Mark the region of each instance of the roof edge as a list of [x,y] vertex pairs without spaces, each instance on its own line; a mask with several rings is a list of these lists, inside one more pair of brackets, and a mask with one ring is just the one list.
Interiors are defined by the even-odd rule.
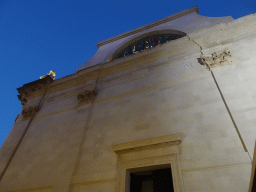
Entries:
[[96,44],[98,48],[104,45],[115,41],[123,38],[143,31],[159,25],[165,23],[179,18],[189,14],[195,12],[199,14],[198,6],[195,6],[193,7],[180,12],[164,18],[148,24],[143,26],[129,31],[113,37],[99,42],[97,43]]

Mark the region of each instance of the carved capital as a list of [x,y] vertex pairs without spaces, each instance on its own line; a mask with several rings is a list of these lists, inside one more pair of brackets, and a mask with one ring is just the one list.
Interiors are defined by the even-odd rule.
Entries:
[[227,50],[217,53],[215,52],[210,55],[211,56],[205,56],[201,55],[201,59],[202,63],[206,66],[206,69],[211,70],[209,69],[213,68],[226,65],[230,65],[232,63],[232,59],[230,51],[225,51]]
[[93,100],[94,100],[97,94],[98,93],[94,90],[88,91],[90,90],[86,90],[84,93],[80,94],[77,95],[77,100],[78,98],[79,103],[88,103]]
[[39,111],[39,107],[35,106],[37,107],[30,107],[22,110],[21,114],[23,115],[23,118],[27,118],[32,116],[33,115],[37,112]]

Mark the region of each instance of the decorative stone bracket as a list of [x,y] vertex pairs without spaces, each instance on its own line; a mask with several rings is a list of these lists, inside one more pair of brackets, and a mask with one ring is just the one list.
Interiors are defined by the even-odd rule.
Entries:
[[35,106],[37,107],[30,107],[26,109],[23,109],[21,113],[23,116],[23,118],[27,118],[32,116],[34,114],[39,111],[39,107]]
[[83,94],[78,94],[77,97],[78,101],[79,99],[79,103],[87,103],[95,99],[95,98],[97,94],[98,93],[94,90],[88,91],[90,90],[86,90]]
[[232,56],[230,52],[225,50],[226,51],[224,51],[217,53],[215,52],[210,55],[212,56],[202,56],[201,54],[201,59],[202,63],[206,66],[206,69],[211,70],[209,69],[214,68],[219,66],[230,65],[232,63],[231,56]]
[[45,78],[35,81],[32,82],[27,84],[24,84],[22,87],[18,88],[17,89],[20,95],[18,95],[18,99],[21,101],[22,105],[25,105],[27,101],[29,96],[33,94],[35,92],[39,90],[40,90],[46,86],[46,84],[50,83],[54,80],[53,79],[51,76],[47,75]]

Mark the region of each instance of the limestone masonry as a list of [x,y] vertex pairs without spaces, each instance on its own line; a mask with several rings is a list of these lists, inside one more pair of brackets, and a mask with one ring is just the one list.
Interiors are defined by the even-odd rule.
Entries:
[[[99,49],[91,59],[76,69],[74,74],[55,80],[52,72],[35,81],[25,84],[18,89],[20,102],[23,106],[21,114],[17,117],[11,130],[0,150],[0,192],[131,192],[136,186],[132,180],[133,175],[143,179],[142,173],[147,174],[160,169],[171,170],[171,186],[169,191],[182,192],[252,192],[255,165],[256,156],[254,151],[256,131],[256,13],[235,20],[231,17],[219,17],[213,18],[199,15],[197,6],[141,27],[97,43]],[[140,184],[143,192],[146,186],[156,186],[155,181],[145,180]]]

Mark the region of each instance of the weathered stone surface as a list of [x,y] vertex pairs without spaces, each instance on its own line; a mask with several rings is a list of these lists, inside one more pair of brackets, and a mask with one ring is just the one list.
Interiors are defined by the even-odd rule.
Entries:
[[39,107],[37,106],[35,107],[30,107],[22,110],[21,115],[22,113],[23,118],[27,118],[32,116],[33,115],[37,114],[35,113],[39,111]]
[[[248,191],[249,187],[251,166],[256,135],[255,127],[256,91],[255,85],[256,81],[256,41],[255,37],[256,15],[252,15],[233,21],[227,18],[215,19],[198,17],[197,13],[189,13],[186,18],[199,19],[198,23],[211,20],[209,24],[203,24],[202,28],[197,25],[192,25],[186,37],[162,45],[147,51],[94,66],[100,61],[107,58],[108,53],[102,51],[104,46],[116,46],[120,40],[129,42],[127,37],[109,43],[101,46],[97,55],[102,54],[97,60],[95,56],[88,64],[93,66],[79,71],[69,76],[51,82],[45,96],[41,101],[40,110],[31,123],[9,165],[8,162],[24,130],[28,125],[28,121],[17,120],[14,126],[0,150],[0,172],[7,166],[0,184],[0,191],[53,191],[58,192],[107,191],[114,191],[119,186],[117,182],[120,177],[119,165],[123,165],[121,171],[125,171],[126,166],[134,170],[143,166],[154,166],[172,161],[173,170],[177,171],[175,175],[180,175],[181,188],[187,192],[210,191],[240,192]],[[39,85],[37,81],[22,87],[19,91],[22,99],[29,99],[24,108],[23,115],[28,117],[37,110],[29,107],[38,106],[41,97],[40,90],[33,91],[33,85]],[[182,133],[184,137],[182,141],[168,143],[164,138],[168,136],[172,137],[178,133]],[[111,146],[122,146],[129,145],[129,149],[120,156]],[[184,17],[170,22],[178,25]],[[162,138],[162,143],[154,143],[156,138]],[[85,92],[81,90],[97,90],[97,98],[95,92]],[[145,143],[138,148],[134,144]],[[213,69],[210,74],[206,68]],[[202,57],[202,64],[197,61]],[[216,24],[222,21],[227,23]]]
[[87,89],[84,93],[80,94],[77,95],[77,98],[79,102],[79,104],[83,103],[87,103],[94,100],[95,99],[97,94],[96,90],[88,91]]
[[212,56],[205,56],[201,55],[201,59],[203,63],[209,71],[211,68],[220,67],[218,66],[223,66],[232,64],[232,56],[230,52],[231,51],[224,51],[217,53],[215,52],[210,55]]
[[53,78],[51,76],[47,75],[44,78],[37,80],[27,84],[24,84],[22,87],[18,88],[17,89],[20,95],[18,95],[18,99],[21,101],[22,105],[25,105],[27,102],[30,96],[35,92],[41,90],[45,88],[45,86],[53,81]]

